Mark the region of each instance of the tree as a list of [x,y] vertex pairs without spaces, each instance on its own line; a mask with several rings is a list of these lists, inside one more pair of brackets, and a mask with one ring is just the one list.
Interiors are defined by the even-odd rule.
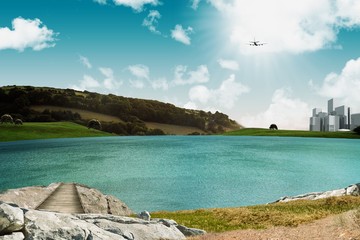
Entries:
[[278,128],[276,124],[271,124],[269,128],[271,130],[278,130]]
[[0,122],[1,124],[4,123],[9,123],[13,124],[13,117],[12,119],[11,115],[7,114],[5,114],[0,118]]
[[358,127],[357,126],[354,130],[352,130],[358,134],[360,134],[360,126],[359,126]]
[[87,127],[90,129],[91,128],[99,130],[101,130],[102,127],[100,121],[96,120],[97,119],[93,119],[89,121]]

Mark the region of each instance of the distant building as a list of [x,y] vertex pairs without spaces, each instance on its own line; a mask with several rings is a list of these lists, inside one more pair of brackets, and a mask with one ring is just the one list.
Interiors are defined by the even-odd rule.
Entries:
[[312,115],[310,118],[310,131],[328,131],[332,132],[341,130],[346,129],[350,129],[352,130],[358,126],[360,126],[360,113],[350,115],[350,109],[343,105],[338,107],[334,108],[334,99],[330,99],[328,102],[328,112],[322,112],[322,109],[318,108],[314,108],[312,111]]
[[358,114],[352,114],[351,117],[351,128],[349,129],[353,130],[357,127],[360,126],[360,113],[356,113]]

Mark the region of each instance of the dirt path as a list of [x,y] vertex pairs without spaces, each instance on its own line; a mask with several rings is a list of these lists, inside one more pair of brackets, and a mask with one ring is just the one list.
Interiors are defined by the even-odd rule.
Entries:
[[353,211],[352,211],[338,215],[332,216],[312,222],[313,223],[304,224],[297,227],[275,227],[264,230],[239,230],[213,234],[209,234],[199,237],[189,239],[196,240],[262,240],[330,240],[337,239],[360,240],[360,219],[359,212]]

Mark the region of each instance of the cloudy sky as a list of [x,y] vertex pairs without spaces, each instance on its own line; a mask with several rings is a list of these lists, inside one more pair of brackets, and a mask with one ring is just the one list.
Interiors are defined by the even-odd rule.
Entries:
[[[334,97],[336,104],[346,104],[360,113],[360,0],[354,0],[196,0],[4,0],[0,0],[0,85],[28,85],[78,89],[169,102],[181,107],[223,112],[247,127],[268,127],[272,122],[285,129],[307,129],[312,107],[326,108],[327,99]],[[254,38],[267,44],[258,48],[247,44]]]

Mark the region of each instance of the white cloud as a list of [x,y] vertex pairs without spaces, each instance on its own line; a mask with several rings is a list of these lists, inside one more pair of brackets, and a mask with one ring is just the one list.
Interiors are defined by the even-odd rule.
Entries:
[[174,81],[173,81],[175,85],[182,85],[198,83],[205,83],[209,81],[210,75],[208,69],[206,65],[199,65],[195,71],[187,71],[187,66],[179,65],[175,67],[174,77]]
[[99,70],[105,77],[105,79],[103,81],[103,85],[106,89],[111,90],[118,88],[122,85],[122,82],[119,82],[115,80],[113,69],[109,68],[100,67]]
[[80,55],[79,58],[80,62],[86,67],[89,69],[93,68],[92,67],[92,66],[89,60],[87,60],[89,59],[85,57]]
[[102,5],[106,5],[107,4],[107,0],[93,0],[93,1]]
[[143,21],[142,25],[146,27],[152,32],[157,34],[161,34],[161,32],[157,30],[158,21],[161,17],[161,14],[156,10],[151,10],[148,15]]
[[342,70],[340,74],[334,73],[329,73],[324,80],[321,86],[319,87],[310,82],[316,90],[319,95],[330,98],[337,98],[341,103],[346,105],[352,108],[356,111],[360,111],[360,58],[354,59],[348,61],[345,66]]
[[222,68],[231,70],[236,71],[239,69],[239,65],[237,61],[231,60],[219,59],[218,62],[219,64]]
[[277,125],[279,129],[296,129],[309,130],[309,117],[311,113],[311,109],[308,104],[299,99],[292,98],[292,93],[291,89],[282,88],[275,91],[272,97],[272,101],[268,108],[264,111],[254,116],[245,116],[241,118],[238,122],[243,125],[247,127],[254,127],[267,128],[273,123]]
[[140,12],[143,10],[144,6],[145,5],[149,4],[153,6],[159,5],[161,3],[157,0],[113,0],[116,5],[121,5],[133,8],[135,11]]
[[193,33],[193,31],[192,27],[189,27],[186,29],[183,28],[182,25],[177,24],[173,30],[171,30],[171,37],[177,41],[178,41],[186,45],[190,45],[191,44],[191,40],[189,36],[189,35]]
[[80,82],[80,86],[74,85],[70,87],[73,88],[73,89],[82,91],[87,90],[92,90],[101,86],[99,82],[95,79],[92,77],[88,75],[84,75],[82,80]]
[[165,78],[162,78],[155,80],[151,82],[152,88],[156,90],[157,89],[168,90],[169,86],[167,80]]
[[17,17],[12,22],[12,30],[6,27],[0,29],[0,50],[7,49],[14,49],[19,51],[23,51],[27,48],[31,48],[36,51],[55,46],[55,36],[57,35],[53,30],[49,29],[38,19],[25,19],[21,17]]
[[[229,39],[243,54],[259,52],[284,52],[299,53],[309,51],[314,51],[334,45],[340,28],[360,27],[360,1],[356,0],[319,0],[315,1],[311,0],[294,1],[282,0],[271,1],[263,0],[209,0],[210,3],[222,13],[225,19],[226,25],[224,29],[229,32]],[[261,41],[269,43],[261,47],[250,47],[247,43],[255,37]]]
[[236,102],[241,95],[250,91],[249,87],[246,86],[239,82],[236,82],[234,73],[229,78],[223,81],[218,89],[210,89],[203,85],[199,85],[192,87],[189,91],[189,98],[192,103],[197,104],[201,104],[205,108],[219,109],[220,108],[230,109],[234,107]]
[[132,65],[128,66],[128,70],[132,73],[131,74],[138,78],[145,79],[149,79],[149,76],[150,72],[148,67],[144,65],[140,64],[136,64],[138,65]]
[[197,10],[199,4],[201,0],[191,0],[192,2],[192,3],[191,7],[195,10]]
[[145,87],[145,85],[144,81],[140,80],[129,80],[131,87],[139,89],[141,89]]

